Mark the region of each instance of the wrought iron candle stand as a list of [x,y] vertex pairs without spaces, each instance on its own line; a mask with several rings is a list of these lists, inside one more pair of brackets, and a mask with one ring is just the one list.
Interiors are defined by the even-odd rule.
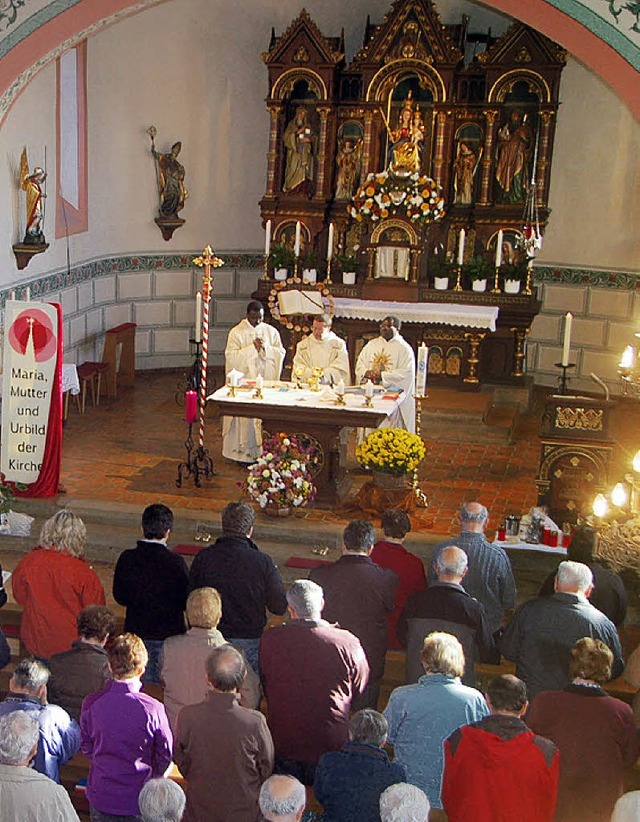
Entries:
[[576,364],[572,363],[565,364],[558,362],[553,365],[558,368],[562,369],[562,372],[558,379],[559,386],[558,391],[559,395],[568,395],[568,388],[569,378],[567,373],[569,369],[575,368]]
[[183,473],[185,477],[193,476],[195,487],[201,487],[200,477],[203,476],[207,479],[216,474],[212,458],[208,455],[208,451],[201,446],[196,447],[192,436],[193,422],[188,422],[188,435],[185,441],[186,455],[186,461],[179,463],[176,484],[178,488],[182,487]]

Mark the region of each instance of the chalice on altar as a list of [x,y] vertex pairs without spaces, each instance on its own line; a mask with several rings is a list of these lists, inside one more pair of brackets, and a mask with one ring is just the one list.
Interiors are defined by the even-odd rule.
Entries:
[[319,387],[320,381],[323,375],[323,368],[319,367],[314,367],[310,376],[309,381],[310,390],[313,392],[319,392],[320,388]]
[[296,380],[296,388],[302,389],[302,379],[305,373],[305,367],[301,365],[297,365],[293,370],[294,375]]

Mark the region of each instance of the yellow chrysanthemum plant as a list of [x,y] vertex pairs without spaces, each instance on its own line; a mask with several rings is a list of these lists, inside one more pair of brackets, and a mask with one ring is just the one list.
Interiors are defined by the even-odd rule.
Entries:
[[368,435],[356,448],[356,458],[362,466],[371,470],[398,475],[412,473],[424,458],[426,454],[426,448],[420,436],[411,433],[404,429],[392,428],[379,428]]

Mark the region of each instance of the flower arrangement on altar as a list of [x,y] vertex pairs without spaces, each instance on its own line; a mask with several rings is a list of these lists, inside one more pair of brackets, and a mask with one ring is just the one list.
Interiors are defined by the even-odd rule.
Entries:
[[355,195],[348,212],[357,221],[369,220],[376,221],[387,218],[391,215],[406,217],[413,221],[427,224],[440,219],[444,216],[445,201],[441,187],[430,177],[415,172],[407,177],[401,177],[387,171],[376,173],[370,173]]
[[368,435],[356,448],[355,457],[363,467],[379,472],[399,475],[413,472],[426,455],[426,449],[420,436],[411,433],[404,429],[386,428],[379,428]]
[[263,442],[262,453],[256,462],[249,466],[245,487],[248,494],[259,503],[262,510],[270,507],[281,509],[306,506],[314,499],[316,491],[311,474],[308,467],[314,460],[312,449],[307,447],[294,436],[288,436],[284,433],[277,433]]

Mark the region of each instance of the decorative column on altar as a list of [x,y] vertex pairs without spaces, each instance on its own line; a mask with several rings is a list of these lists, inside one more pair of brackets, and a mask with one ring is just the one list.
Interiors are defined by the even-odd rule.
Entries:
[[269,146],[267,158],[267,173],[266,196],[274,196],[276,192],[276,164],[278,153],[279,128],[280,116],[283,107],[281,103],[270,103],[268,106],[270,117],[270,125]]
[[444,157],[445,130],[447,119],[447,113],[444,111],[438,111],[436,118],[436,134],[435,149],[433,165],[433,177],[438,184],[443,187]]
[[539,207],[545,207],[546,199],[545,192],[548,192],[550,164],[549,158],[551,147],[550,137],[551,123],[555,112],[548,110],[540,110],[540,116],[538,158],[536,173],[537,186],[536,187],[536,205]]
[[373,162],[371,154],[373,131],[374,112],[371,108],[365,111],[364,124],[364,140],[362,160],[362,179],[367,174],[378,169],[373,168]]
[[486,126],[485,139],[482,163],[482,173],[478,205],[491,205],[489,197],[491,178],[491,172],[493,161],[493,145],[495,137],[495,130],[498,114],[498,110],[486,110],[484,113],[486,121]]
[[320,117],[320,127],[318,157],[322,158],[318,168],[318,173],[316,182],[315,199],[321,201],[324,197],[325,180],[330,176],[327,172],[327,165],[332,156],[326,149],[327,139],[327,124],[330,108],[327,106],[318,106],[316,110]]
[[[207,245],[200,256],[193,259],[194,264],[204,269],[202,289],[202,340],[200,385],[198,403],[198,445],[195,451],[192,436],[192,428],[194,417],[190,415],[194,401],[193,396],[186,397],[186,420],[189,426],[188,436],[185,445],[187,453],[187,460],[179,465],[176,485],[181,488],[183,472],[193,476],[195,486],[200,488],[200,477],[203,473],[206,479],[215,473],[212,460],[204,446],[205,420],[205,411],[207,391],[208,351],[210,316],[210,301],[213,288],[212,269],[222,266],[225,262],[214,255],[211,245]],[[196,326],[196,339],[199,335],[200,328]],[[196,325],[199,326],[199,309]],[[196,305],[200,307],[200,299]]]

